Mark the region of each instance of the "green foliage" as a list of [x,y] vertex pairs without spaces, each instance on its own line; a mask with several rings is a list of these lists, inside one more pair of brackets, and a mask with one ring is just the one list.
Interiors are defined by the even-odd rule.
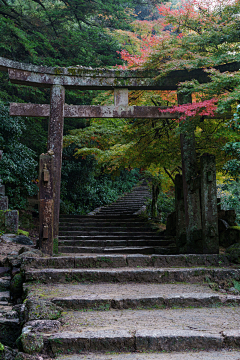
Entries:
[[25,208],[27,201],[27,195],[31,196],[37,193],[37,185],[33,182],[37,177],[36,166],[37,168],[37,163],[34,159],[35,153],[29,148],[20,142],[19,139],[21,138],[22,132],[25,126],[23,119],[17,117],[13,118],[9,116],[9,109],[0,102],[0,149],[4,151],[3,158],[0,164],[0,172],[3,182],[6,186],[6,194],[9,198],[9,202],[10,208]]
[[[169,192],[165,192],[161,190],[160,190],[157,201],[157,217],[160,218],[162,224],[166,224],[168,215],[175,210],[175,197],[173,193]],[[147,214],[149,217],[153,217],[151,215],[151,206],[152,204],[150,199],[147,204]]]
[[218,192],[221,197],[221,206],[223,210],[229,210],[234,209],[236,212],[236,219],[238,224],[240,224],[240,189],[239,180],[236,181],[232,180],[227,180],[225,183],[218,185]]
[[64,149],[62,172],[61,199],[61,212],[66,213],[85,214],[100,206],[102,206],[115,200],[124,192],[129,192],[139,179],[139,173],[136,169],[135,171],[122,170],[119,177],[112,178],[110,174],[104,174],[98,166],[97,162],[93,156],[87,156],[84,158],[77,158],[73,156],[75,147],[73,143],[72,145]]
[[[224,170],[229,176],[234,178],[235,179],[239,179],[240,171],[240,142],[238,141],[232,141],[234,142],[229,142],[225,145],[223,149],[228,156],[231,156],[231,158],[224,166]],[[240,129],[240,105],[238,105],[236,110],[237,110],[234,114],[233,119],[226,125],[233,130],[238,137],[239,139]]]
[[17,234],[18,235],[25,235],[23,236],[29,237],[29,232],[27,231],[23,231],[25,230],[18,229]]
[[162,223],[166,224],[167,218],[168,215],[175,210],[175,199],[174,194],[161,192],[160,193],[158,197],[157,206],[158,210],[161,215],[161,221]]
[[234,288],[240,292],[240,282],[236,280],[233,280],[233,282]]
[[0,350],[1,352],[4,351],[4,346],[0,341]]
[[126,28],[131,18],[131,12],[129,7],[146,2],[143,0],[133,0],[129,1],[127,6],[125,0],[92,1],[88,2],[73,0],[61,0],[57,1],[51,0],[25,0],[11,1],[0,0],[0,23],[1,39],[0,44],[1,56],[16,60],[52,66],[71,66],[75,65],[94,66],[109,66],[122,63],[115,52],[121,48],[120,46],[107,29]]

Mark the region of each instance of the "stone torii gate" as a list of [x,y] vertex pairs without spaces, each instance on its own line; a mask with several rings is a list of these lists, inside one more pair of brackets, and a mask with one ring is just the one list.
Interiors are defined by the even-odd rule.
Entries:
[[[143,71],[95,69],[81,67],[63,68],[51,68],[19,63],[0,57],[0,71],[8,71],[10,81],[15,84],[47,88],[51,88],[50,105],[10,103],[10,116],[49,117],[49,124],[47,154],[40,156],[40,171],[39,175],[40,187],[40,205],[39,209],[40,223],[40,248],[46,253],[52,255],[53,249],[53,240],[58,238],[62,152],[64,117],[71,118],[151,118],[166,119],[177,118],[179,114],[160,113],[159,107],[143,106],[128,106],[128,90],[177,90],[179,81],[196,79],[200,82],[208,82],[210,77],[201,69],[190,71],[181,70],[173,72],[163,78],[156,79],[156,71]],[[192,169],[196,167],[194,136],[188,137],[181,135],[181,141],[183,168],[183,191],[185,208],[186,230],[190,249],[193,243],[198,242],[197,252],[214,253],[218,252],[216,209],[217,204],[212,204],[211,199],[207,198],[207,204],[211,201],[211,209],[206,204],[211,221],[207,222],[205,215],[203,223],[200,208],[199,187],[193,188],[192,183],[189,179],[197,178],[197,174]],[[114,106],[75,106],[65,104],[65,88],[83,90],[87,89],[98,90],[114,90]],[[239,69],[238,62],[217,67],[221,71],[234,71]],[[187,103],[192,101],[188,98],[179,98],[179,103]],[[210,242],[208,236],[212,237]]]

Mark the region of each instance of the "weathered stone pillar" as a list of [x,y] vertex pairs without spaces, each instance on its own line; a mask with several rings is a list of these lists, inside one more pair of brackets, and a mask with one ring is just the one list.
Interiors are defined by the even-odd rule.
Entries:
[[[6,211],[8,208],[8,198],[9,197],[5,196],[5,187],[6,186],[2,185],[2,180],[0,175],[0,210]],[[1,162],[3,156],[3,152],[1,149],[0,151],[0,160]]]
[[[195,145],[195,140],[194,129],[187,132],[184,131],[181,135],[181,145],[182,163],[183,185],[184,198],[185,210],[186,236],[186,244],[182,251],[182,252],[195,253],[203,253],[202,234],[201,207],[200,198],[200,178],[197,173],[197,165]],[[192,102],[191,95],[186,95],[178,94],[178,104],[190,103]]]
[[47,254],[52,256],[53,252],[53,232],[54,210],[54,202],[53,197],[54,193],[53,189],[54,171],[54,155],[43,154],[40,155],[39,170],[39,219],[40,223],[39,234],[39,246],[42,251]]
[[61,177],[62,155],[63,137],[64,115],[65,93],[65,88],[60,85],[53,85],[51,89],[50,110],[50,115],[48,137],[48,152],[51,151],[54,153],[54,162],[53,185],[54,215],[53,219],[54,223],[53,233],[54,239],[58,238],[59,219],[60,203],[60,195]]
[[201,158],[201,196],[202,218],[202,226],[203,248],[203,253],[218,254],[219,252],[218,222],[217,198],[216,177],[215,155],[205,154]]
[[176,245],[178,250],[179,250],[185,245],[186,241],[186,234],[185,213],[184,204],[183,183],[183,179],[182,175],[178,174],[177,174],[175,178],[175,201],[176,221]]

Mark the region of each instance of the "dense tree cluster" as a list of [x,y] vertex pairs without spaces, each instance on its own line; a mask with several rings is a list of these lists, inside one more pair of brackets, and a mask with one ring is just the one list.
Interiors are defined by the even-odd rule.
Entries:
[[[98,203],[93,199],[100,198],[103,205],[105,194],[98,191],[98,195],[90,189],[99,188],[95,181],[97,177],[102,187],[111,188],[108,182],[113,174],[118,175],[123,171],[122,176],[126,179],[124,171],[137,168],[143,171],[164,189],[169,188],[169,179],[173,180],[176,173],[181,171],[181,156],[179,143],[180,125],[182,130],[195,129],[197,154],[198,158],[206,151],[216,155],[218,169],[238,179],[239,173],[239,109],[235,111],[240,99],[239,72],[218,72],[216,66],[233,62],[240,62],[239,39],[240,28],[239,24],[240,2],[233,0],[217,0],[213,3],[203,0],[187,0],[162,3],[149,0],[132,0],[127,3],[123,0],[95,1],[84,2],[77,0],[0,0],[0,24],[1,38],[0,42],[1,56],[20,61],[53,66],[66,66],[79,65],[97,67],[117,66],[123,68],[155,69],[157,76],[162,77],[174,70],[204,68],[211,80],[208,84],[193,80],[179,84],[178,93],[192,94],[193,104],[177,107],[177,92],[158,91],[154,92],[136,91],[130,93],[129,101],[131,105],[151,105],[172,107],[168,111],[178,111],[181,115],[179,120],[142,119],[124,120],[72,120],[66,119],[65,128],[63,167],[62,207],[67,211],[87,211]],[[33,151],[32,158],[37,160],[39,154],[46,151],[47,121],[40,119],[25,119],[19,137],[13,141],[19,142]],[[12,85],[6,81],[6,75],[0,72],[0,98],[3,104],[7,105],[9,101],[32,102],[45,103],[49,101],[49,90],[44,90]],[[112,92],[103,93],[94,91],[75,92],[69,90],[66,95],[66,102],[72,104],[105,104],[112,101]],[[83,206],[76,202],[76,197],[84,198],[83,189],[87,195]],[[78,178],[87,185],[80,188],[77,184]],[[73,185],[68,182],[69,174],[73,174]],[[229,120],[232,115],[233,120],[224,121],[223,114],[227,114]]]

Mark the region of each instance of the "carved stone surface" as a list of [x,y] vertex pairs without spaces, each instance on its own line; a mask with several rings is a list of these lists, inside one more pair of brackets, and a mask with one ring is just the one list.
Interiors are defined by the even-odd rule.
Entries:
[[9,211],[6,211],[5,214],[5,224],[6,230],[10,232],[17,233],[18,229],[19,215],[17,210],[13,210]]
[[201,156],[201,196],[202,218],[202,227],[203,245],[203,249],[204,253],[218,253],[219,251],[218,223],[217,199],[216,178],[215,156],[208,154],[204,154],[206,155]]
[[184,204],[183,183],[183,179],[182,175],[178,174],[177,174],[175,178],[175,200],[176,220],[176,244],[178,249],[179,249],[185,245],[186,241],[186,232],[185,213]]
[[53,229],[53,235],[54,239],[58,237],[59,218],[60,204],[60,193],[61,177],[62,157],[63,137],[64,115],[65,91],[65,87],[58,85],[52,87],[51,91],[50,108],[50,113],[48,139],[48,153],[52,152],[54,153],[53,160],[54,167],[53,176],[53,198],[54,206]]
[[[186,239],[187,241],[185,247],[181,249],[182,252],[193,253],[203,253],[202,234],[201,212],[200,195],[200,180],[197,173],[197,166],[195,144],[195,140],[194,129],[191,131],[186,132],[184,131],[181,135],[181,145],[182,163],[183,183],[183,187],[185,211],[186,235],[187,233]],[[178,100],[179,104],[191,103],[191,95],[178,94]]]
[[3,210],[4,211],[8,209],[8,197],[6,196],[1,196],[0,199],[0,210]]
[[[53,200],[54,188],[53,190],[54,182],[53,176],[54,174],[54,153],[51,155],[47,154],[43,154],[40,156],[39,169],[39,219],[40,223],[39,234],[39,242],[40,248],[43,252],[47,254],[52,255],[53,251],[53,229],[54,207]],[[47,170],[49,173],[49,181],[44,181],[44,170]],[[44,228],[48,228],[47,237],[44,233]]]
[[1,185],[1,178],[0,180],[0,197],[3,196],[5,196],[5,186],[3,185]]

